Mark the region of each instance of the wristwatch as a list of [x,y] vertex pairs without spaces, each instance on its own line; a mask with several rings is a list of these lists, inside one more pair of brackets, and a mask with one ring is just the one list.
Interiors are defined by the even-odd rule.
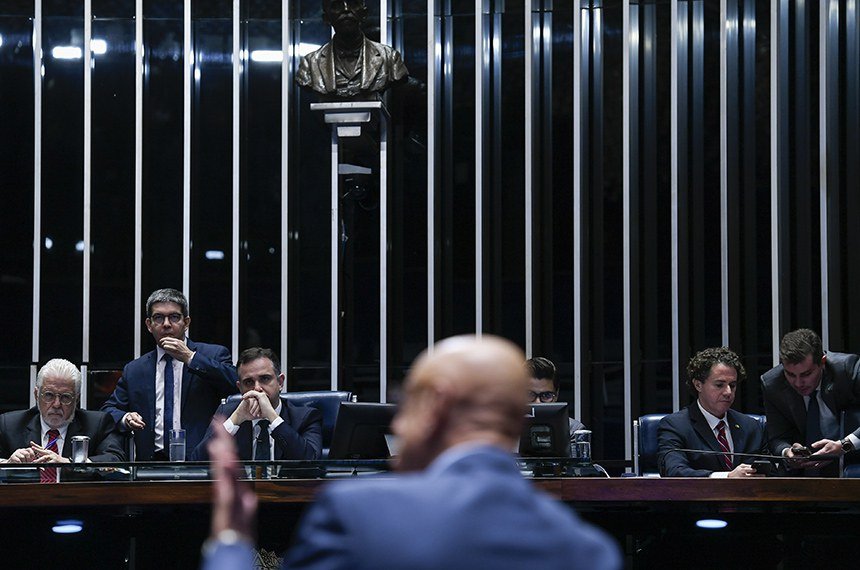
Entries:
[[846,437],[839,441],[842,447],[843,453],[848,453],[854,450],[854,446],[850,438]]

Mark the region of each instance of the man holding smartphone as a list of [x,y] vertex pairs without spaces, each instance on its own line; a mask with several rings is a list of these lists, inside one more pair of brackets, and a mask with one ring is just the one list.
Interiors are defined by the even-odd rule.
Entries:
[[[798,329],[785,335],[780,344],[780,364],[761,376],[770,445],[775,453],[789,459],[791,466],[804,470],[804,474],[811,476],[838,476],[838,464],[829,459],[855,450],[860,444],[860,355],[831,352],[824,353],[821,339],[817,333],[809,329]],[[843,436],[840,415],[846,411],[845,430],[847,434]],[[815,456],[829,456],[827,460],[816,460]]]

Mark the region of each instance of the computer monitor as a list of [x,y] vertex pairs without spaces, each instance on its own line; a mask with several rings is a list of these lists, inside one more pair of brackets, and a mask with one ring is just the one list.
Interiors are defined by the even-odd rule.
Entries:
[[519,455],[526,457],[570,457],[570,445],[568,411],[568,404],[558,402],[551,403],[529,404],[529,409],[525,419],[519,447]]
[[396,410],[395,404],[352,402],[341,402],[332,438],[332,442],[329,454],[329,459],[384,459],[390,456],[389,450],[385,435],[391,433],[390,425]]

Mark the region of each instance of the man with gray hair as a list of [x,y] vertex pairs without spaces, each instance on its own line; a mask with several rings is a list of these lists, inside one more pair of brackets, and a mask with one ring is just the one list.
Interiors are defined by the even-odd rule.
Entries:
[[[81,372],[73,363],[63,359],[51,359],[38,371],[34,393],[37,406],[27,410],[10,412],[0,415],[0,462],[19,463],[69,463],[71,454],[71,438],[75,436],[89,436],[89,460],[93,462],[117,462],[125,460],[121,438],[114,429],[114,422],[108,414],[97,411],[90,411],[77,408],[81,391]],[[44,482],[56,482],[56,469],[45,469],[42,478]]]
[[236,392],[237,375],[229,350],[224,346],[194,342],[185,336],[191,321],[186,296],[176,289],[167,288],[157,290],[150,295],[146,303],[146,326],[156,342],[156,348],[126,365],[114,392],[101,408],[114,418],[118,430],[124,432],[135,431],[136,461],[168,460],[170,429],[186,429],[186,447],[192,450],[203,438],[212,416],[222,399]]

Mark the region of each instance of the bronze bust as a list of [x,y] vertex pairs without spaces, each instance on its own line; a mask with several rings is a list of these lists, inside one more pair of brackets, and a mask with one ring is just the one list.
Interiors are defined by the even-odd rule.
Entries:
[[335,34],[330,42],[302,58],[294,80],[301,86],[310,88],[326,97],[333,98],[356,99],[373,98],[392,84],[405,80],[408,72],[399,53],[391,47],[368,39],[360,28],[368,12],[365,0],[322,0],[323,20],[334,28]]

